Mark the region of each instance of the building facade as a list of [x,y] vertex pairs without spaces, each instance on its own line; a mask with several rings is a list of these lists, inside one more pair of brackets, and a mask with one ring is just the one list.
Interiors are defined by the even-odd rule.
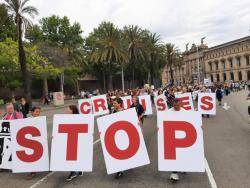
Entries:
[[[196,46],[194,43],[189,51],[188,47],[184,53],[183,51],[183,63],[182,67],[174,68],[174,81],[176,84],[187,83],[197,83],[200,74],[200,82],[205,78],[209,79],[213,82],[236,81],[246,81],[250,80],[250,36],[232,41],[216,46],[209,48],[203,44]],[[170,82],[170,74],[169,67],[166,66],[162,74],[162,81],[164,85]]]

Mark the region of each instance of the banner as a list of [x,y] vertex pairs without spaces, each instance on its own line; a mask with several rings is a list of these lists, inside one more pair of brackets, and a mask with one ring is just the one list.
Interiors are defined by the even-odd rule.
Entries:
[[92,171],[93,161],[93,145],[94,123],[94,115],[70,114],[62,114],[60,115],[54,115],[53,124],[53,135],[51,152],[51,156],[50,171]]
[[92,106],[92,100],[90,99],[81,99],[79,100],[78,101],[78,106],[80,114],[91,114],[93,113]]
[[194,110],[194,106],[191,93],[182,93],[184,94],[179,94],[174,96],[180,101],[181,107],[188,111],[192,110],[193,112]]
[[12,162],[12,171],[15,173],[32,172],[49,171],[48,145],[47,132],[46,117],[37,117],[35,118],[30,118],[15,120],[10,121],[11,137],[11,145],[13,161]]
[[159,111],[164,111],[168,110],[168,108],[166,100],[166,96],[163,94],[160,95],[155,97],[155,101],[154,101],[155,103],[157,113]]
[[63,92],[54,92],[53,95],[54,105],[57,106],[64,105],[64,96]]
[[93,107],[93,112],[95,116],[104,115],[109,113],[109,111],[107,101],[106,95],[101,95],[99,96],[95,96],[91,98]]
[[198,96],[198,111],[202,113],[203,114],[216,115],[216,94],[214,93],[199,93]]
[[143,96],[138,96],[139,98],[139,102],[143,107],[145,111],[145,113],[143,114],[148,115],[149,115],[153,114],[152,109],[151,100],[150,95],[141,95]]
[[4,121],[0,121],[0,169],[12,169],[11,163],[12,165],[11,148],[11,144],[10,127],[10,122],[5,120]]
[[147,151],[142,133],[141,127],[139,125],[137,114],[135,108],[130,109],[113,114],[98,118],[97,121],[98,127],[100,134],[101,143],[103,151],[107,172],[108,174],[112,174],[118,172],[130,169],[149,164],[150,163]]
[[121,98],[123,102],[123,108],[125,109],[129,109],[132,104],[132,97],[130,96],[123,96],[125,97],[121,97]]
[[193,111],[179,112],[168,111],[166,112],[158,112],[157,116],[158,136],[158,167],[159,171],[172,171],[195,172],[205,172],[204,161],[204,152],[203,133],[201,128],[202,122],[201,113]]

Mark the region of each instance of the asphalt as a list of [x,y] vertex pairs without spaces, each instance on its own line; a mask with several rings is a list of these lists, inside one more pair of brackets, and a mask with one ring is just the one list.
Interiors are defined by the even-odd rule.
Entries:
[[[164,172],[158,172],[157,163],[157,139],[156,116],[155,114],[146,118],[143,128],[143,133],[150,159],[151,164],[146,166],[127,171],[121,179],[116,180],[113,175],[107,175],[102,151],[100,142],[98,142],[99,137],[97,127],[95,127],[95,131],[94,140],[97,141],[94,146],[94,163],[93,172],[89,173],[84,173],[84,175],[75,179],[69,183],[64,182],[69,173],[59,173],[55,172],[51,173],[39,173],[36,178],[27,181],[27,174],[14,174],[7,172],[0,173],[0,188],[56,188],[60,187],[89,188],[113,188],[117,187],[122,188],[158,187],[171,188],[210,188],[211,186],[207,173],[192,173],[182,174],[178,183],[173,184],[169,179],[170,173]],[[219,106],[217,108],[217,115],[209,118],[203,118],[203,123],[205,150],[205,155],[218,188],[246,188],[250,187],[250,149],[249,145],[250,141],[250,118],[247,114],[247,108],[248,104],[246,100],[247,91],[242,91],[238,93],[233,93],[224,98],[223,102],[227,102],[230,107],[228,111]],[[45,110],[42,114],[47,115],[49,144],[51,140],[52,122],[53,114],[64,113],[65,107],[61,108]]]

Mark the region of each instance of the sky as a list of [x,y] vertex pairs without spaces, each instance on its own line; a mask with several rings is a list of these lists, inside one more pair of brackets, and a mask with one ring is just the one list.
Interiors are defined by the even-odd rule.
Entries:
[[134,24],[159,34],[164,42],[169,42],[173,43],[183,51],[187,42],[191,45],[193,43],[199,44],[202,37],[206,37],[205,42],[209,47],[250,35],[250,0],[30,0],[30,3],[39,9],[39,16],[34,20],[36,22],[43,17],[51,16],[53,14],[62,16],[66,15],[70,18],[71,22],[80,22],[85,36],[103,21],[110,21],[121,28],[125,25]]

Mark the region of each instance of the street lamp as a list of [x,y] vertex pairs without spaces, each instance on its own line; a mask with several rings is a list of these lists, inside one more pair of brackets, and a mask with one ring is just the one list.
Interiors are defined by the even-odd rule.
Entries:
[[[199,45],[197,45],[197,54],[198,68],[198,84],[200,84],[200,66],[199,53]],[[203,42],[206,37],[202,37],[201,40],[201,44],[203,44]]]

